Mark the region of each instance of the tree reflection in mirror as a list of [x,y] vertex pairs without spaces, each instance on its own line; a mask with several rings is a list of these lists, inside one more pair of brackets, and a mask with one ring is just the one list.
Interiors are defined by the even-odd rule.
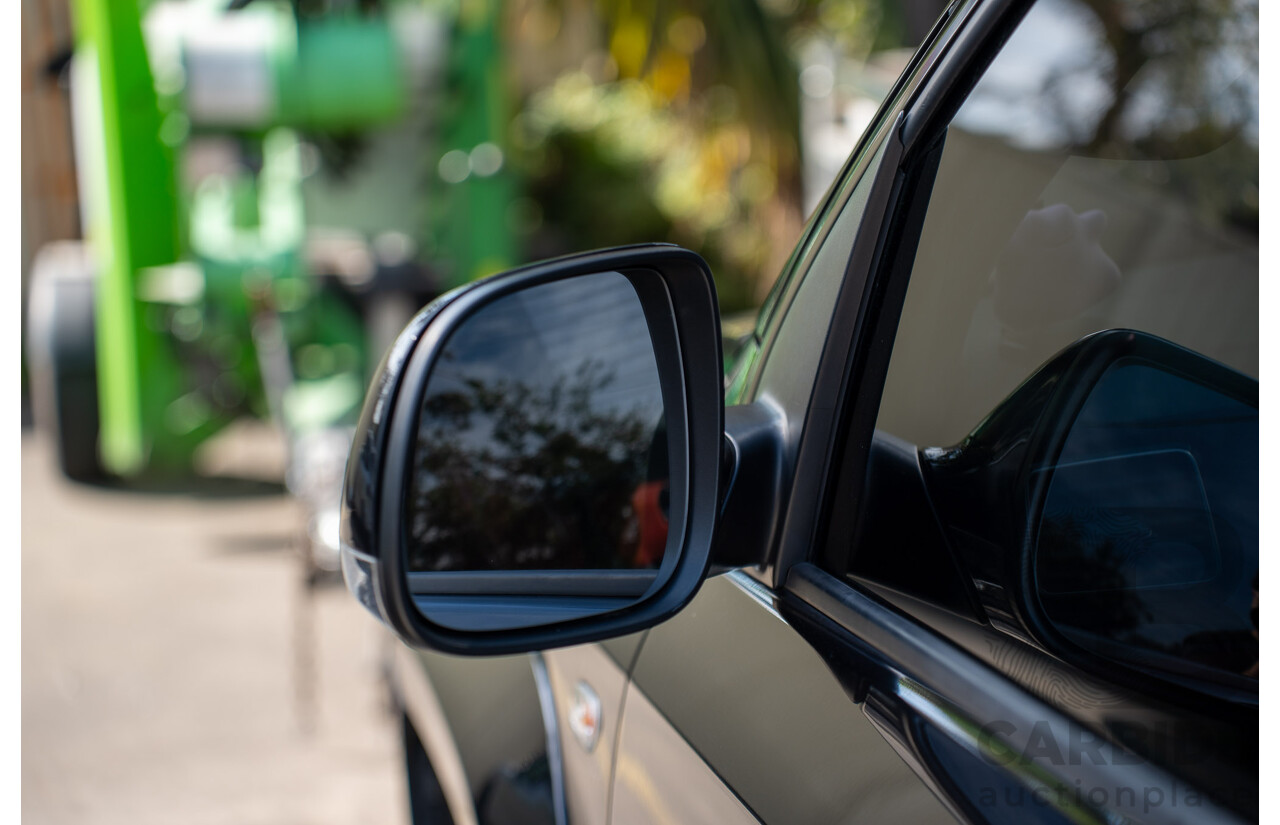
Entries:
[[406,520],[408,563],[410,572],[653,569],[660,563],[667,543],[669,457],[659,373],[642,306],[633,285],[621,274],[612,271],[547,283],[509,294],[476,311],[451,335],[429,378],[418,425]]

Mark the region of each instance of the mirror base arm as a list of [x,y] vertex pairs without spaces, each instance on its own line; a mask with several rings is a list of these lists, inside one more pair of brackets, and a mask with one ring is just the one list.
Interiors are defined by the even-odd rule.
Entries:
[[740,568],[766,565],[769,561],[772,542],[781,513],[783,453],[785,441],[785,416],[768,400],[759,400],[751,404],[725,407],[724,476],[726,480],[721,506],[720,522],[711,557],[710,576]]

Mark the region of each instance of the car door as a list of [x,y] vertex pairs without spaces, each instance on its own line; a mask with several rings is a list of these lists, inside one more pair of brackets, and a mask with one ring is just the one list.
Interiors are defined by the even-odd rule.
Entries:
[[[612,802],[613,822],[720,821],[837,822],[960,818],[967,821],[1225,821],[1257,817],[1257,475],[1201,472],[1222,565],[1176,593],[1191,619],[1174,627],[1168,587],[1148,587],[1141,609],[1213,678],[1212,696],[1135,672],[1062,660],[1020,635],[1006,595],[960,564],[962,536],[938,513],[925,485],[934,465],[1055,352],[1101,330],[1130,329],[1164,338],[1256,382],[1257,370],[1257,7],[1188,7],[1179,15],[1158,16],[1136,4],[1042,0],[1034,5],[994,2],[954,5],[886,106],[808,230],[732,380],[729,401],[767,407],[784,436],[783,491],[768,524],[771,540],[767,564],[710,580],[680,616],[650,631],[641,645],[623,710]],[[1224,452],[1257,456],[1256,400],[1251,424],[1246,411]]]

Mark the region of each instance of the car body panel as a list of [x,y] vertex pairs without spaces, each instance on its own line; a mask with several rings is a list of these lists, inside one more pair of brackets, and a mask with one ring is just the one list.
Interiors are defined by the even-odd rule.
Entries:
[[[397,698],[421,738],[456,825],[487,822],[482,814],[486,791],[504,775],[539,758],[560,759],[559,770],[552,769],[546,779],[549,795],[563,794],[567,804],[567,818],[574,822],[605,822],[613,757],[627,675],[646,633],[637,633],[600,643],[531,654],[476,659],[414,650],[395,641],[390,657],[390,675]],[[599,742],[588,755],[574,739],[567,724],[576,683],[585,681],[601,700]],[[538,667],[544,667],[554,708],[550,713],[539,696]],[[558,738],[558,749],[548,747],[549,728]]]
[[[433,685],[425,660],[414,651],[396,641],[388,657],[387,670],[396,703],[404,710],[408,723],[417,734],[425,750],[430,767],[440,788],[454,825],[477,825],[476,801],[469,782],[461,751],[461,747]],[[408,762],[405,769],[412,772],[412,762]]]
[[[643,694],[661,718],[647,720],[645,738],[664,740],[665,752],[687,751],[699,755],[761,821],[773,823],[950,822],[954,819],[902,760],[832,674],[820,655],[774,610],[771,590],[737,571],[708,581],[690,606],[671,621],[651,630],[638,659],[628,700],[618,770],[632,752],[633,732],[641,720],[631,718],[637,693]],[[676,785],[659,788],[669,803],[676,797]],[[618,816],[627,798],[618,794],[614,814]]]
[[485,793],[504,772],[529,764],[547,752],[544,719],[528,654],[477,659],[411,650],[397,643],[394,671],[397,695],[423,743],[446,798],[455,825],[482,821],[477,814]]
[[[627,687],[627,660],[622,666],[599,645],[584,645],[548,651],[544,654],[554,699],[563,765],[568,821],[573,822],[606,822],[608,817],[610,786],[619,727],[623,716],[623,702]],[[575,735],[573,728],[573,714],[584,712],[574,704],[581,684],[599,701],[598,711],[593,709],[596,737],[589,750]]]
[[692,750],[643,693],[632,686],[628,691],[626,708],[614,773],[612,815],[608,821],[617,825],[756,825],[758,820],[702,758]]

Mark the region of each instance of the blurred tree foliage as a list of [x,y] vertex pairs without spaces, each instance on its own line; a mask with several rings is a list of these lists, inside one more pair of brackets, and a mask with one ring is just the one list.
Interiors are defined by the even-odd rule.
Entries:
[[842,54],[857,60],[878,49],[917,43],[944,5],[938,0],[647,0],[519,0],[508,5],[505,20],[511,78],[518,102],[509,142],[513,158],[529,185],[529,195],[512,216],[531,259],[586,248],[658,240],[675,242],[701,252],[715,271],[723,310],[732,311],[758,305],[792,247],[802,224],[800,112],[797,54],[804,43],[818,36],[834,43]]

